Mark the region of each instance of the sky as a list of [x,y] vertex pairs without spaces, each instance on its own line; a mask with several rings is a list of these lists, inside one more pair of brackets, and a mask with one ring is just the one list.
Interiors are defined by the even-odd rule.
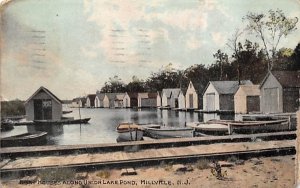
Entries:
[[[271,9],[280,9],[289,17],[300,16],[300,2],[296,0],[250,0],[244,1],[236,0],[102,0],[19,0],[10,2],[1,6],[1,65],[1,100],[8,100],[17,99],[26,100],[41,86],[46,87],[61,99],[70,99],[92,93],[100,89],[109,78],[117,75],[126,83],[130,82],[133,76],[145,80],[152,73],[171,63],[175,69],[184,69],[195,64],[204,64],[208,65],[214,63],[213,55],[219,49],[228,53],[232,53],[226,44],[237,29],[242,29],[246,23],[242,19],[248,12],[265,13]],[[294,33],[283,39],[279,47],[286,47],[294,49],[300,40],[300,29],[297,29]],[[259,40],[247,33],[242,36],[241,41],[250,37],[254,42]]]

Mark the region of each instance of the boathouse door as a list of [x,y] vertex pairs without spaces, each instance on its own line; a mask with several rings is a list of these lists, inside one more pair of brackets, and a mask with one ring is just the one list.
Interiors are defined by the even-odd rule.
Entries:
[[193,94],[189,94],[189,108],[194,108],[193,105]]
[[278,88],[266,88],[264,89],[265,95],[265,103],[264,103],[266,111],[264,112],[269,113],[275,113],[279,112],[279,104],[278,99],[279,101],[279,95]]
[[34,119],[37,120],[51,120],[52,118],[52,103],[51,99],[35,99],[34,102]]
[[246,102],[247,109],[247,113],[252,112],[259,112],[260,110],[260,100],[259,96],[247,96],[247,104]]
[[215,93],[207,93],[206,95],[206,99],[207,111],[215,111]]
[[178,108],[179,107],[178,98],[176,98],[175,101],[175,108]]

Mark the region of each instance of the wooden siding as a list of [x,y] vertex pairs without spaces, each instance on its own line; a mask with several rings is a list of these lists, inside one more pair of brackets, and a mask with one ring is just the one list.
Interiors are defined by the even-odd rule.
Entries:
[[296,112],[299,108],[299,103],[298,105],[297,100],[299,100],[299,88],[284,88],[283,91],[283,112]]
[[261,87],[260,89],[261,95],[261,101],[260,106],[261,112],[266,113],[281,113],[283,112],[282,87],[280,84],[272,74],[269,74],[264,83]]
[[123,106],[124,108],[128,108],[131,107],[130,102],[130,98],[128,94],[126,93],[123,99]]
[[185,102],[186,104],[185,97],[181,91],[178,99],[178,108],[181,109],[185,109],[186,107]]
[[[186,92],[185,99],[186,97],[186,101],[185,105],[187,109],[197,109],[199,108],[198,103],[198,95],[192,83],[193,82],[190,82],[188,88]],[[192,96],[192,99],[191,99],[189,98]],[[191,100],[192,100],[192,104],[191,101]]]
[[[209,85],[206,90],[203,96],[203,110],[207,110],[211,111],[220,110],[219,94],[218,93],[215,88],[214,88],[212,84],[209,84]],[[214,94],[214,97],[211,96]],[[209,96],[211,97],[208,97]]]

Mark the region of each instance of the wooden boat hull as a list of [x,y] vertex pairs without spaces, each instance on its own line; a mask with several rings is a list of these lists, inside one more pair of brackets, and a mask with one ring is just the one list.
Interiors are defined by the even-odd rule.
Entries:
[[40,120],[34,120],[34,123],[37,125],[46,125],[61,124],[87,124],[88,122],[91,118],[85,118],[83,119],[73,119],[75,120],[69,119],[65,119],[56,121]]
[[223,124],[211,123],[205,123],[196,122],[192,123],[189,123],[186,125],[194,129],[195,132],[198,132],[211,135],[223,135],[228,134],[228,126]]
[[117,142],[132,141],[137,141],[142,140],[143,135],[143,131],[140,127],[139,125],[131,123],[121,123],[117,126],[116,131],[117,131],[119,136],[118,135]]
[[47,132],[36,132],[32,133],[27,133],[9,137],[1,138],[1,147],[10,147],[27,146],[31,146],[42,145],[46,143],[47,141]]
[[285,131],[290,130],[290,126],[289,125],[288,120],[284,119],[282,120],[262,121],[241,121],[221,120],[214,120],[209,122],[212,123],[216,123],[225,125],[230,126],[230,128],[233,132],[240,133],[253,133],[264,132],[268,132]]
[[143,131],[141,130],[136,129],[132,129],[127,131],[122,132],[118,132],[118,140],[119,142],[130,141],[138,141],[142,140],[143,136]]
[[145,128],[145,132],[153,138],[176,138],[189,137],[193,137],[194,133],[194,132],[193,128],[169,128],[161,127],[160,129],[154,128]]

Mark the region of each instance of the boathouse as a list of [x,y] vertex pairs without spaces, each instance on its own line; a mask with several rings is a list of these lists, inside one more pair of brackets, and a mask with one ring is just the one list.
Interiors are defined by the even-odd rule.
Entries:
[[116,93],[105,93],[105,96],[103,101],[104,107],[105,108],[114,108],[114,104],[115,96],[118,94]]
[[124,97],[123,100],[123,107],[126,108],[131,108],[138,107],[138,93],[136,93],[126,92]]
[[30,97],[25,101],[25,103],[26,117],[28,121],[39,120],[61,120],[62,114],[62,101],[51,92],[49,90],[42,86]]
[[[239,82],[237,81],[210,81],[207,86],[203,95],[203,110],[211,112],[223,110],[224,111],[234,111],[234,96],[239,87]],[[252,82],[248,80],[244,80],[240,82],[240,85],[252,85]]]
[[179,88],[166,88],[168,89],[163,89],[162,92],[162,107],[177,108],[179,107],[178,99],[179,95],[179,92],[182,90]]
[[104,93],[97,92],[96,95],[95,100],[94,104],[95,102],[95,107],[98,108],[103,108],[104,106],[104,102],[103,102],[105,95]]
[[88,96],[87,94],[86,101],[86,106],[87,108],[91,108],[95,107],[95,102],[96,94],[89,94]]
[[186,109],[186,103],[185,105],[186,101],[186,96],[185,98],[186,94],[186,89],[181,89],[179,93],[178,100],[178,108],[182,110],[185,109]]
[[239,113],[244,114],[254,112],[260,112],[260,92],[259,85],[241,85],[238,90],[234,96],[234,99],[235,113]]
[[150,93],[144,92],[146,93],[138,93],[138,107],[141,108],[152,108],[157,107],[157,93]]
[[190,80],[188,87],[186,91],[185,98],[185,105],[186,109],[198,109],[198,95],[194,86],[192,82]]
[[79,106],[79,104],[80,98],[76,98],[72,99],[71,107],[74,108],[78,108]]
[[126,93],[117,93],[115,96],[114,103],[114,107],[117,108],[122,108],[123,106],[123,101],[125,94]]
[[162,103],[161,92],[157,91],[157,107],[161,107],[162,105]]
[[82,108],[86,106],[86,97],[81,97],[79,101],[79,107]]
[[261,84],[260,88],[261,100],[260,106],[261,112],[266,113],[275,113],[294,112],[298,110],[299,106],[300,75],[300,71],[273,71],[268,73]]

